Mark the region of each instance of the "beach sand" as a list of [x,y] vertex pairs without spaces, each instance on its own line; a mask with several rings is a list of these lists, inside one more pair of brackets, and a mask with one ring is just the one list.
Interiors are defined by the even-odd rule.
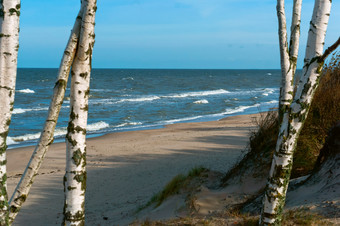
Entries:
[[[173,124],[160,129],[114,133],[95,138],[87,139],[87,170],[88,174],[86,200],[86,225],[126,225],[135,219],[135,212],[138,207],[148,202],[152,195],[158,192],[175,176],[181,173],[185,174],[194,167],[201,166],[214,170],[225,172],[244,155],[250,131],[255,126],[252,122],[257,115],[255,114],[229,117],[218,121],[191,123]],[[63,178],[65,166],[65,143],[58,143],[52,145],[36,178],[30,193],[24,205],[18,215],[13,225],[45,225],[60,225],[62,221],[63,199]],[[8,150],[8,192],[12,193],[30,157],[34,147],[21,148]]]

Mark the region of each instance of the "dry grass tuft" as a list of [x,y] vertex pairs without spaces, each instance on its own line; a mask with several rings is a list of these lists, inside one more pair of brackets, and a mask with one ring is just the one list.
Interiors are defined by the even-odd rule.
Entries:
[[165,186],[163,190],[153,196],[150,200],[145,206],[140,208],[142,209],[151,205],[155,203],[156,207],[160,206],[165,199],[171,196],[179,193],[179,191],[187,186],[193,178],[198,177],[203,173],[208,172],[208,169],[207,169],[203,167],[196,167],[192,169],[191,169],[186,176],[182,174],[180,174],[176,176]]
[[[340,118],[340,54],[334,55],[329,64],[324,67],[324,72],[310,108],[310,111],[298,140],[297,147],[294,158],[292,173],[291,177],[295,178],[306,175],[311,173],[314,167],[320,151],[324,144],[328,133],[330,129]],[[268,112],[266,116],[261,116],[260,120],[256,122],[257,130],[252,132],[250,138],[250,150],[245,159],[240,162],[244,165],[243,161],[250,161],[247,159],[252,158],[255,163],[262,167],[257,169],[267,168],[269,164],[270,166],[272,153],[275,149],[278,133],[278,123],[277,114],[274,112]]]

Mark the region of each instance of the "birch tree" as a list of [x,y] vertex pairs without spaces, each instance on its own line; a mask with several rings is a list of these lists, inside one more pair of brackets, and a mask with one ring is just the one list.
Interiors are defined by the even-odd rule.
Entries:
[[96,5],[96,0],[83,0],[82,4],[84,8],[84,13],[82,19],[79,43],[74,62],[73,63],[71,73],[72,77],[71,82],[70,107],[70,116],[66,138],[66,170],[64,178],[64,190],[65,194],[64,213],[64,225],[84,225],[85,217],[85,202],[86,180],[86,131],[88,111],[88,103],[90,76],[91,71],[92,51],[94,44],[94,32]]
[[20,6],[20,0],[1,0],[0,5],[0,225],[8,225],[8,197],[7,193],[6,152],[7,147],[6,142],[10,124],[14,101],[17,67],[17,59],[19,44],[19,28]]
[[293,86],[296,69],[297,60],[299,47],[300,27],[301,10],[302,0],[294,0],[294,3],[292,16],[291,33],[290,44],[288,47],[287,30],[285,13],[284,0],[277,0],[277,11],[279,30],[279,44],[280,48],[281,70],[282,77],[281,82],[281,88],[279,104],[279,122],[282,122],[283,117],[287,117],[286,113],[287,113],[286,109],[291,103],[293,99],[293,94],[294,86]]
[[[291,104],[286,106],[285,113],[280,127],[278,139],[275,150],[269,177],[265,193],[262,212],[260,220],[260,225],[279,225],[281,221],[284,204],[292,167],[293,156],[297,142],[298,137],[306,118],[308,114],[309,108],[320,78],[323,65],[325,59],[331,51],[326,51],[323,55],[323,48],[330,12],[332,2],[329,0],[315,0],[314,8],[309,30],[304,62],[303,73],[298,83],[298,87]],[[338,41],[330,48],[334,49],[338,45]]]
[[50,145],[53,143],[54,137],[54,133],[58,118],[65,94],[66,87],[70,71],[71,65],[72,65],[78,44],[81,21],[83,13],[83,9],[82,7],[77,17],[64,52],[59,69],[57,79],[54,87],[52,99],[49,108],[48,115],[43,128],[39,141],[25,170],[9,202],[10,208],[9,218],[12,223],[22,205],[25,201],[29,193],[31,187]]

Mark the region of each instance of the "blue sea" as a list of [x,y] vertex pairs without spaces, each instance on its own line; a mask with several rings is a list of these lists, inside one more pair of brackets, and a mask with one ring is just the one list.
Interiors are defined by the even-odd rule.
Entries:
[[[229,116],[254,113],[265,111],[278,105],[280,78],[280,70],[180,70],[152,69],[93,69],[91,76],[91,87],[89,104],[88,137],[123,131],[159,128],[167,124],[217,120]],[[10,148],[21,146],[35,145],[45,122],[58,70],[54,69],[18,69],[16,92],[14,107],[8,140],[8,144]],[[64,103],[62,107],[55,134],[55,141],[64,141],[69,115],[69,88],[67,88]]]

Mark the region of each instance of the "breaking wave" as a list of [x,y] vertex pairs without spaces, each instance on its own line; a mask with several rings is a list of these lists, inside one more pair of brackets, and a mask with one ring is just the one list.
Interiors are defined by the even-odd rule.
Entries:
[[[27,134],[20,136],[12,137],[8,137],[7,140],[8,144],[14,144],[18,142],[26,141],[31,140],[35,140],[40,138],[41,133],[39,132],[40,133]],[[105,122],[101,121],[100,122],[89,124],[87,126],[87,131],[96,131],[104,129],[109,127],[109,124]],[[67,131],[67,128],[65,127],[61,127],[63,128],[56,128],[55,132],[54,133],[54,137],[58,137],[66,135]]]
[[208,104],[209,103],[208,100],[204,99],[203,100],[199,100],[192,102],[195,104]]
[[17,90],[17,92],[22,93],[28,93],[32,94],[36,92],[35,91],[30,89],[20,89],[22,90]]

